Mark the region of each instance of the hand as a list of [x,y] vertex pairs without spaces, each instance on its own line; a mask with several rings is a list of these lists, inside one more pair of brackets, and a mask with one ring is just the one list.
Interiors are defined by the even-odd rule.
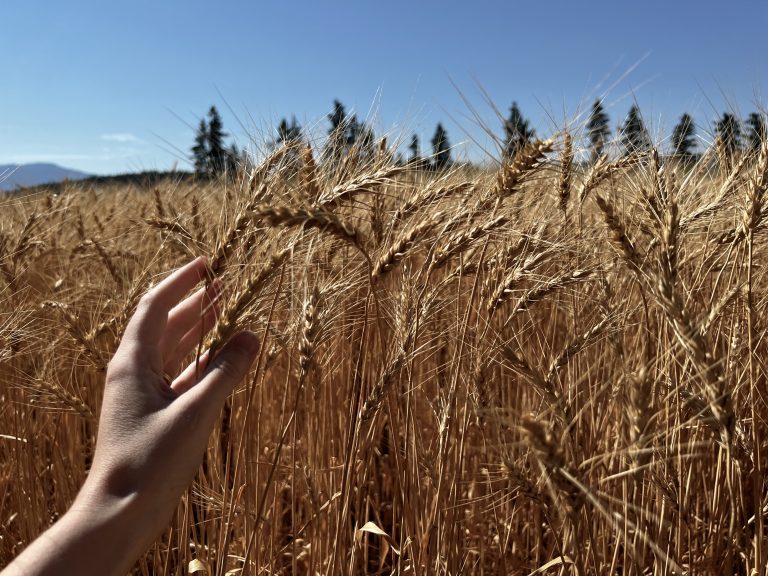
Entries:
[[223,404],[235,385],[244,377],[258,348],[256,336],[250,333],[240,333],[209,362],[206,355],[190,365],[173,380],[171,375],[178,374],[185,359],[189,357],[215,322],[216,287],[200,290],[182,302],[183,297],[206,276],[205,260],[198,259],[173,273],[145,295],[127,326],[120,345],[109,366],[94,460],[87,484],[95,485],[98,491],[119,497],[133,495],[154,507],[160,506],[170,514],[197,471],[212,428]]
[[86,482],[72,507],[61,521],[29,547],[11,566],[10,573],[37,574],[59,573],[65,565],[69,574],[123,574],[166,526],[184,490],[188,487],[199,467],[212,429],[226,398],[247,373],[258,349],[258,340],[254,334],[245,331],[237,335],[208,362],[206,354],[181,372],[182,362],[189,357],[215,322],[217,292],[215,286],[201,289],[185,299],[186,295],[206,277],[207,265],[203,259],[197,259],[174,272],[143,296],[108,368],[94,460]]

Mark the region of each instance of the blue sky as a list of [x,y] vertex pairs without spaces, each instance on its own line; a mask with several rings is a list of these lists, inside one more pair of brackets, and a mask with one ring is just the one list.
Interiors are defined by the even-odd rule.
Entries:
[[479,124],[500,129],[489,100],[505,114],[514,99],[541,135],[567,124],[575,124],[596,97],[603,97],[614,128],[622,121],[632,103],[637,101],[653,133],[662,138],[686,110],[693,115],[704,138],[714,119],[727,109],[745,116],[765,102],[768,76],[766,31],[768,27],[768,0],[642,2],[553,0],[546,2],[459,1],[313,2],[201,1],[3,0],[0,27],[0,163],[48,161],[99,174],[152,169],[189,168],[185,161],[199,119],[213,103],[221,110],[225,127],[243,145],[268,138],[281,117],[294,115],[321,135],[327,130],[325,118],[335,98],[364,118],[373,112],[376,129],[405,137],[415,131],[426,144],[441,121],[458,153],[480,160],[489,141]]

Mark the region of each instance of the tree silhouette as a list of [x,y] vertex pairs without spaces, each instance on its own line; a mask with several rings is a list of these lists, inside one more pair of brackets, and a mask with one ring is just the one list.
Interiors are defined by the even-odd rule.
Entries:
[[195,173],[199,176],[203,176],[208,174],[209,170],[208,143],[208,128],[205,119],[201,119],[195,138],[195,142],[192,148],[192,153],[194,169]]
[[373,158],[376,152],[375,135],[372,129],[364,122],[360,122],[355,115],[348,115],[343,104],[338,100],[334,100],[332,112],[327,116],[330,122],[329,137],[324,150],[324,155],[328,160],[337,161],[344,155],[352,151],[359,157],[366,158]]
[[339,100],[334,100],[333,107],[333,111],[328,116],[331,126],[328,134],[332,136],[335,132],[343,131],[343,126],[346,126],[347,118],[345,108]]
[[593,104],[589,119],[587,125],[588,134],[590,142],[591,158],[591,162],[595,163],[599,157],[603,154],[606,143],[610,134],[609,118],[602,105],[601,101],[598,98]]
[[225,147],[224,140],[228,135],[223,132],[223,125],[219,114],[215,106],[211,106],[209,111],[208,132],[207,144],[210,170],[213,175],[219,175],[223,173],[227,166],[227,159],[228,153]]
[[626,155],[636,152],[649,149],[651,145],[650,138],[644,123],[638,105],[633,105],[630,109],[626,119],[620,129],[622,146]]
[[741,125],[739,120],[733,113],[724,113],[722,117],[715,122],[715,134],[726,157],[730,159],[741,149]]
[[414,133],[411,138],[408,148],[410,150],[411,154],[409,158],[409,163],[413,164],[417,164],[421,161],[420,152],[420,145],[418,136]]
[[332,112],[327,115],[330,122],[329,136],[325,148],[324,154],[329,160],[338,161],[342,155],[346,147],[348,119],[344,106],[339,100],[334,100]]
[[247,167],[248,161],[246,150],[240,151],[237,145],[233,143],[226,151],[226,173],[231,176],[235,176],[239,172]]
[[768,127],[764,115],[753,111],[748,117],[745,123],[747,127],[747,146],[750,151],[758,151],[763,143],[768,139]]
[[681,117],[678,123],[674,128],[671,136],[672,154],[682,160],[688,161],[694,157],[693,151],[696,145],[695,138],[695,126],[692,117],[685,112]]
[[375,136],[372,129],[364,122],[359,122],[354,114],[349,120],[346,132],[346,145],[348,149],[355,149],[359,157],[368,158],[372,158],[375,154]]
[[290,124],[286,118],[282,119],[277,128],[278,135],[276,140],[272,142],[274,146],[283,145],[281,144],[290,145],[300,143],[302,139],[302,129],[293,115]]
[[227,149],[224,139],[228,136],[223,130],[221,118],[215,106],[211,106],[208,113],[208,121],[201,119],[195,138],[195,142],[191,149],[195,173],[199,176],[211,177],[218,176],[227,172],[236,173],[238,165],[247,161],[247,155],[240,152],[234,144]]
[[530,127],[528,120],[524,118],[520,111],[516,102],[513,102],[510,111],[510,116],[504,123],[505,140],[504,141],[504,154],[512,159],[519,149],[525,146],[535,135],[535,130]]
[[433,165],[435,169],[443,169],[448,167],[451,162],[450,144],[447,135],[447,133],[441,123],[438,122],[435,133],[431,141],[433,149]]

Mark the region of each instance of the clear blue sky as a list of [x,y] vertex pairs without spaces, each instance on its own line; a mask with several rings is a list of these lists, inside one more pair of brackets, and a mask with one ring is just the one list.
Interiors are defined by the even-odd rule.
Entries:
[[259,140],[284,116],[295,114],[301,123],[313,125],[319,135],[326,131],[325,117],[336,98],[363,117],[375,108],[377,129],[405,136],[416,131],[427,144],[438,121],[443,122],[454,145],[474,160],[483,156],[469,141],[488,142],[469,108],[496,130],[500,126],[482,92],[505,114],[514,99],[541,134],[576,119],[596,97],[603,97],[614,129],[635,100],[655,134],[667,133],[683,111],[692,113],[703,133],[722,112],[735,109],[743,118],[765,101],[768,84],[768,0],[697,1],[679,0],[632,2],[622,0],[521,2],[495,0],[449,1],[216,1],[3,0],[0,22],[0,163],[48,161],[100,174],[150,169],[188,168],[182,157],[188,153],[198,120],[212,103],[222,111],[225,128],[246,145],[249,134]]

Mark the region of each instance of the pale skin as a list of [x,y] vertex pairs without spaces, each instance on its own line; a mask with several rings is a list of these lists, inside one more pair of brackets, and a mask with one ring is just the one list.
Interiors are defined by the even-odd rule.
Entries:
[[210,286],[188,295],[206,277],[207,263],[198,259],[172,273],[144,295],[128,325],[108,369],[93,464],[85,482],[74,503],[64,516],[30,545],[2,572],[0,576],[72,574],[84,575],[122,575],[127,573],[136,561],[166,527],[183,493],[192,481],[200,465],[210,434],[226,398],[247,373],[258,351],[258,338],[251,332],[239,332],[209,363],[205,357],[183,369],[182,365],[215,322],[215,288]]

